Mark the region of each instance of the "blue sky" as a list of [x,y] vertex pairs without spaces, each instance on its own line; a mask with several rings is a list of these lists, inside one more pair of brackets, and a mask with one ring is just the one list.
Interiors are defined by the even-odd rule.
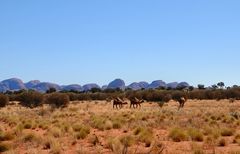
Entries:
[[39,1],[25,0],[9,0],[0,2],[0,51],[1,55],[0,66],[0,80],[17,76],[25,81],[36,79],[64,84],[76,83],[82,84],[95,82],[102,85],[116,78],[122,78],[128,84],[134,81],[140,81],[144,80],[149,82],[157,79],[161,79],[167,82],[176,81],[187,81],[191,84],[195,85],[199,83],[210,85],[223,80],[227,85],[240,84],[239,58],[240,54],[240,0],[200,0],[171,0],[167,1],[159,0],[90,0],[86,1],[72,0],[67,1],[59,0],[43,0]]

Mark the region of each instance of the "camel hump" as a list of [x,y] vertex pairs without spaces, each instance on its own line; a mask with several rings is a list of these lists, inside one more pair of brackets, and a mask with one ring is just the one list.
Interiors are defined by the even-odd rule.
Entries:
[[121,101],[122,101],[118,96],[116,100]]

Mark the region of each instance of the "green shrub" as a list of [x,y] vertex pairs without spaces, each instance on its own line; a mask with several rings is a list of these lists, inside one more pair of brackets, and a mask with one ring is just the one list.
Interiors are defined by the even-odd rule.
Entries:
[[42,94],[38,92],[35,92],[31,91],[29,92],[25,92],[21,94],[19,94],[18,99],[19,100],[21,105],[23,106],[32,108],[42,105],[43,101],[43,94]]
[[60,108],[67,107],[70,102],[69,96],[67,94],[59,93],[51,93],[53,94],[46,95],[46,103],[52,106],[53,107]]
[[9,99],[8,96],[4,95],[5,94],[0,94],[0,107],[4,107],[9,103]]

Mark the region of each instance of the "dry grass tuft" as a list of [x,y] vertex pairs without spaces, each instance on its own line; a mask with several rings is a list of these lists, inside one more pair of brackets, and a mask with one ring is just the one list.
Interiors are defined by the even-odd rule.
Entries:
[[174,128],[170,131],[169,136],[174,142],[177,142],[186,141],[188,137],[186,133],[183,129],[179,128]]

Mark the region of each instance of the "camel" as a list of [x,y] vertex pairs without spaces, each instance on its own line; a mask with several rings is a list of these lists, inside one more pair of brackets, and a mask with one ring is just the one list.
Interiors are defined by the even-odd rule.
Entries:
[[126,104],[128,103],[126,102],[125,102],[121,99],[118,97],[117,98],[113,100],[113,108],[117,107],[115,108],[118,109],[118,107],[121,109],[125,103]]
[[145,102],[143,101],[145,100],[140,100],[135,97],[134,98],[130,100],[131,105],[130,103],[130,108],[134,107],[132,108],[138,108],[139,107],[140,108],[141,107],[141,103]]
[[179,102],[179,106],[178,110],[179,110],[184,107],[185,103],[187,100],[186,98],[182,97],[181,97],[175,101]]

